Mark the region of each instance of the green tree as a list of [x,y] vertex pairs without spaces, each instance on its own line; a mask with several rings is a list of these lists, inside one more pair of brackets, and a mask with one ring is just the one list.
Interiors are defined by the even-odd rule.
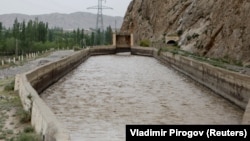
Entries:
[[113,32],[111,26],[108,26],[105,32],[105,44],[109,45],[112,44],[112,39],[113,41],[112,37],[113,39]]
[[21,28],[19,29],[21,29],[20,33],[20,37],[19,50],[22,50],[20,51],[24,52],[24,48],[28,46],[28,44],[26,38],[26,33],[27,35],[26,30],[26,24],[24,20],[21,24]]
[[80,29],[78,27],[76,34],[76,45],[81,45],[79,44],[80,42]]
[[38,42],[43,42],[44,43],[45,42],[47,38],[46,39],[47,35],[47,28],[45,23],[41,22],[39,22],[38,25],[37,31],[38,35],[37,33],[38,37],[36,38],[38,38]]
[[93,31],[91,34],[90,45],[93,46],[94,45],[95,37],[95,33]]
[[14,38],[18,39],[19,38],[19,34],[20,30],[19,32],[20,28],[20,24],[17,19],[18,18],[16,18],[13,25],[13,34]]
[[2,39],[2,33],[3,27],[2,26],[2,22],[0,22],[0,42]]
[[51,42],[53,41],[53,32],[54,31],[50,30],[48,32],[48,41]]

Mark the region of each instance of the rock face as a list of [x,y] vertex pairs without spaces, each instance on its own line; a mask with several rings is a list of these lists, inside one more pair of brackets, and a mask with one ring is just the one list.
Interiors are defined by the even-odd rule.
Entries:
[[230,60],[239,60],[246,64],[250,65],[250,0],[133,0],[129,6],[122,26],[121,31],[132,32],[134,36],[136,44],[141,40],[146,39],[153,41],[160,41],[167,35],[176,35],[180,36],[179,44],[182,49],[208,57],[221,58],[226,58]]

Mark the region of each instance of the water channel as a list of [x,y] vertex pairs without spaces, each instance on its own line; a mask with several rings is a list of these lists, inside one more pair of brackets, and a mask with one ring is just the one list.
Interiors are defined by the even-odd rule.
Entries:
[[122,54],[103,56],[96,56],[90,58],[78,67],[49,88],[41,95],[42,99],[46,102],[59,119],[70,132],[72,141],[80,141],[84,140],[91,141],[125,141],[125,125],[128,124],[240,124],[243,114],[243,110],[186,77],[170,68],[163,65],[154,58],[129,55],[131,54]]

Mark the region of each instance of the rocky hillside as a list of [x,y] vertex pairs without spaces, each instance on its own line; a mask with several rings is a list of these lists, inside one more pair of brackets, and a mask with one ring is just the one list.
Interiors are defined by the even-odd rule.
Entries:
[[[85,12],[75,12],[77,13],[65,14],[56,13],[50,14],[38,15],[34,15],[14,14],[8,14],[0,15],[0,22],[2,22],[5,27],[10,27],[13,25],[15,18],[18,18],[18,22],[19,20],[20,22],[24,20],[27,22],[31,19],[31,20],[35,20],[33,19],[38,18],[40,22],[41,21],[48,22],[50,27],[60,27],[67,30],[81,28],[87,29],[91,28],[95,28],[96,24],[96,14],[93,14]],[[123,17],[118,17],[106,16],[105,14],[104,19],[104,27],[111,25],[113,29],[114,27],[120,28],[121,25],[123,21]],[[115,24],[116,22],[116,26]]]
[[122,31],[125,31],[134,33],[136,43],[143,39],[149,39],[152,41],[159,41],[163,39],[164,35],[180,35],[179,45],[185,50],[209,57],[220,58],[225,58],[233,60],[241,60],[245,65],[250,63],[250,0],[133,0],[129,6],[122,27]]

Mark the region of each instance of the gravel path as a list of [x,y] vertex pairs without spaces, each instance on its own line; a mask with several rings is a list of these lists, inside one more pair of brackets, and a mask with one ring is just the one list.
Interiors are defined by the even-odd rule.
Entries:
[[6,78],[15,76],[17,74],[23,73],[35,68],[41,65],[43,65],[49,62],[55,61],[70,55],[74,53],[74,51],[72,50],[66,50],[62,51],[57,51],[53,52],[49,55],[45,57],[40,58],[30,61],[26,63],[22,66],[17,66],[4,69],[0,69],[0,80]]

